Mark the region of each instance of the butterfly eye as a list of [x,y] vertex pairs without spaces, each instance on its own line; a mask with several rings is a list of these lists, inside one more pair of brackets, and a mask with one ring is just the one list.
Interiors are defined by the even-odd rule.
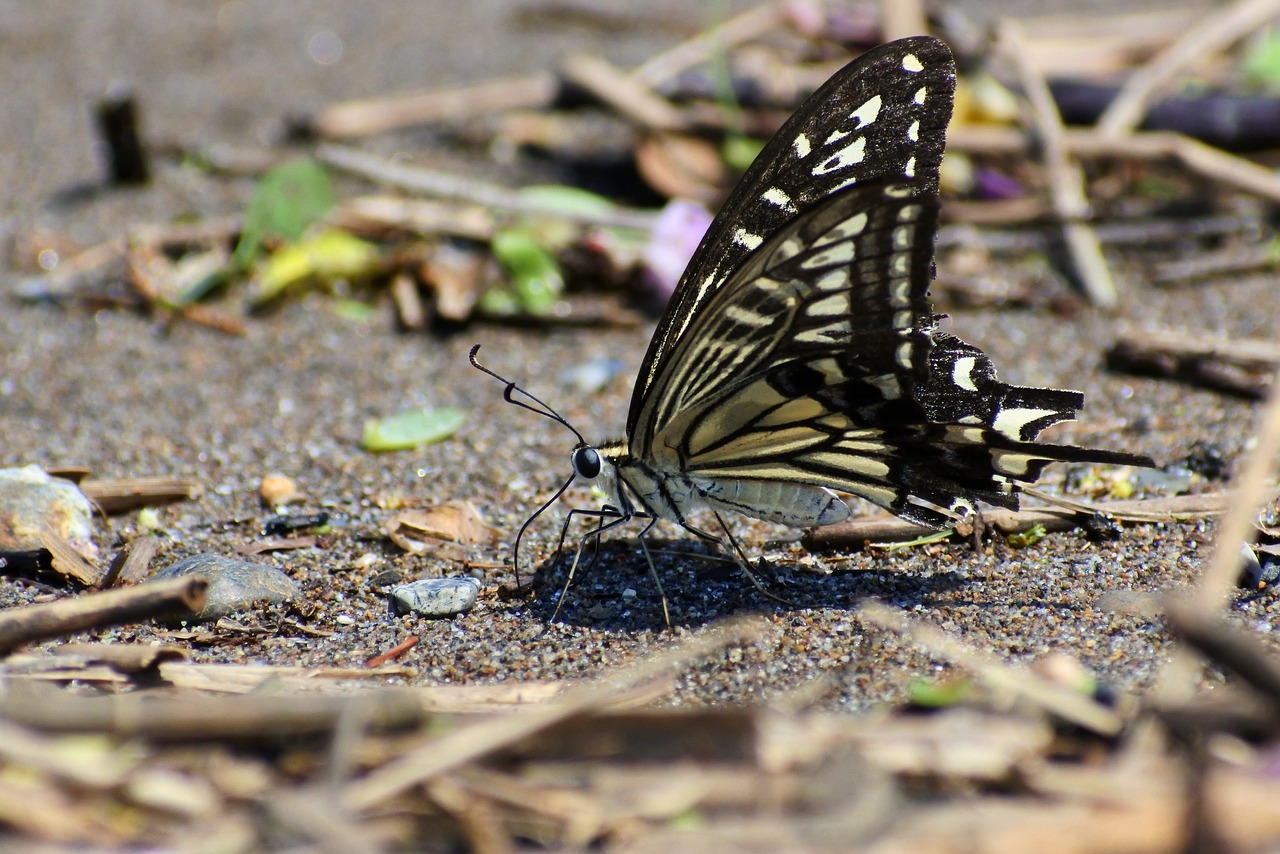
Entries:
[[574,450],[571,459],[575,473],[588,480],[596,478],[600,474],[601,468],[601,460],[599,454],[594,448],[587,446],[581,446]]

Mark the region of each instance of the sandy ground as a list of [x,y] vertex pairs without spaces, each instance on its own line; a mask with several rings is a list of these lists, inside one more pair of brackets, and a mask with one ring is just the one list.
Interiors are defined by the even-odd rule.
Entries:
[[[466,365],[466,350],[479,341],[491,366],[557,405],[590,439],[617,434],[650,329],[544,332],[480,326],[449,337],[399,333],[386,306],[363,324],[337,316],[326,299],[312,298],[251,322],[243,339],[185,325],[167,329],[132,313],[18,303],[8,297],[21,275],[10,269],[0,281],[0,465],[87,465],[99,476],[179,475],[196,478],[208,487],[204,498],[162,510],[166,538],[155,567],[204,550],[225,553],[255,538],[265,514],[255,496],[259,478],[274,471],[295,477],[311,500],[299,510],[326,509],[337,522],[328,548],[266,556],[304,586],[312,611],[300,619],[324,638],[287,628],[255,635],[217,631],[192,651],[196,660],[355,665],[413,633],[423,642],[401,659],[423,684],[590,676],[669,643],[655,590],[632,540],[613,539],[549,626],[553,597],[504,603],[495,593],[512,571],[486,568],[481,604],[467,615],[443,622],[391,617],[384,598],[386,581],[460,573],[457,561],[406,558],[381,534],[387,499],[469,500],[509,535],[502,547],[475,552],[475,561],[509,564],[513,532],[566,474],[571,437],[555,425],[503,404],[500,387]],[[0,1],[0,103],[8,120],[0,125],[0,227],[10,236],[44,228],[50,239],[89,245],[134,224],[237,211],[251,184],[161,163],[154,185],[139,191],[95,191],[101,169],[91,140],[91,104],[107,83],[132,85],[142,100],[149,139],[258,148],[278,139],[285,119],[332,101],[545,68],[566,51],[589,47],[631,64],[698,28],[701,19],[677,3],[647,3],[633,26],[540,25],[513,15],[513,4],[310,3],[301,15],[293,4],[25,3]],[[907,684],[941,668],[896,637],[862,626],[851,608],[867,596],[883,599],[994,653],[1022,662],[1059,649],[1075,656],[1120,690],[1145,687],[1168,654],[1169,638],[1157,621],[1125,611],[1145,594],[1182,589],[1194,580],[1209,547],[1202,525],[1129,528],[1120,542],[1095,544],[1078,534],[1053,534],[1032,547],[948,545],[893,555],[807,555],[781,531],[743,523],[738,530],[748,547],[779,564],[778,586],[795,607],[766,600],[735,571],[709,561],[664,555],[658,563],[678,634],[739,611],[763,611],[776,627],[764,641],[686,674],[670,696],[676,704],[775,697],[823,673],[836,676],[822,703],[856,709],[901,696]],[[1236,336],[1268,335],[1278,320],[1273,282],[1258,279],[1163,291],[1130,278],[1121,313],[954,312],[953,329],[991,354],[1006,380],[1085,389],[1088,403],[1081,422],[1056,432],[1056,439],[1148,453],[1161,464],[1180,460],[1195,441],[1214,442],[1234,463],[1249,441],[1252,408],[1220,395],[1100,371],[1101,354],[1124,324],[1183,327]],[[470,419],[455,439],[421,451],[370,456],[357,445],[363,419],[423,404],[459,405]],[[622,359],[627,369],[601,393],[581,397],[560,380],[563,368],[606,355]],[[1274,598],[1240,595],[1231,611],[1265,634],[1280,612]],[[433,152],[429,155],[498,181],[512,176],[483,152]],[[564,506],[531,528],[528,555],[541,564],[554,544]],[[99,544],[108,555],[135,530],[136,518],[124,515],[100,531]],[[341,59],[321,66],[308,53],[322,32],[342,40]],[[33,600],[42,590],[0,579],[0,606]],[[379,142],[418,152],[434,142],[428,134],[408,134]],[[111,636],[151,641],[158,630],[144,626]],[[246,623],[274,625],[275,614],[257,614]],[[694,545],[667,531],[676,550]]]

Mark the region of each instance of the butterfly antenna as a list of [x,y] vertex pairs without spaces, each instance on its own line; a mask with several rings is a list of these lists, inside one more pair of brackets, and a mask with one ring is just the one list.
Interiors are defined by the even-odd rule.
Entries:
[[519,558],[520,545],[525,531],[536,518],[558,500],[578,476],[574,472],[557,491],[522,524],[518,532],[513,551],[513,561],[517,587],[520,587]]
[[[586,444],[586,440],[576,428],[555,410],[547,404],[518,385],[479,363],[476,357],[481,345],[477,344],[472,347],[469,356],[469,360],[473,367],[499,380],[506,385],[503,396],[507,402],[546,417],[559,423],[572,432],[580,443]],[[533,402],[536,406],[513,397],[517,393]],[[567,488],[568,484],[562,489]]]

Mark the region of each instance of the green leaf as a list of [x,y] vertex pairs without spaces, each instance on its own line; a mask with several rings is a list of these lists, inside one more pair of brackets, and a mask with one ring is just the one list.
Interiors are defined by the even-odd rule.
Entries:
[[1243,59],[1243,70],[1253,83],[1273,92],[1280,89],[1280,28],[1266,28],[1250,45]]
[[336,196],[329,173],[321,165],[310,159],[298,159],[283,164],[269,171],[261,178],[244,214],[240,240],[232,258],[241,269],[247,268],[267,241],[297,241],[308,228],[327,214],[335,204]]
[[267,259],[256,279],[256,289],[251,301],[257,306],[270,301],[292,286],[310,280],[329,282],[341,279],[351,279],[375,273],[380,267],[381,257],[378,247],[344,231],[333,229],[279,248]]
[[382,419],[370,419],[365,422],[361,444],[365,450],[376,452],[411,449],[441,441],[450,437],[466,423],[466,415],[462,410],[450,407],[426,408],[404,411]]
[[583,216],[615,210],[616,206],[612,201],[605,197],[580,188],[563,185],[534,185],[519,190],[517,194],[519,198],[531,203],[536,203],[549,214],[560,213],[570,215]]
[[737,134],[730,134],[723,142],[721,148],[721,158],[730,169],[740,173],[745,172],[755,160],[766,143],[762,140]]
[[355,299],[335,299],[331,305],[332,312],[337,316],[347,320],[360,323],[367,322],[376,314],[377,308],[369,303]]
[[1040,524],[1035,524],[1024,532],[1011,534],[1006,537],[1006,541],[1009,546],[1016,549],[1029,547],[1037,543],[1047,535],[1047,531],[1044,525]]
[[544,316],[550,312],[563,292],[564,282],[557,259],[532,235],[521,229],[507,229],[494,235],[491,244],[492,253],[506,273],[509,285],[507,290],[491,290],[482,297],[480,307],[489,313],[514,313],[518,309],[535,316]]
[[937,681],[916,680],[911,683],[908,690],[909,701],[914,705],[924,708],[947,708],[963,702],[973,691],[974,684],[971,679],[964,677],[956,677]]

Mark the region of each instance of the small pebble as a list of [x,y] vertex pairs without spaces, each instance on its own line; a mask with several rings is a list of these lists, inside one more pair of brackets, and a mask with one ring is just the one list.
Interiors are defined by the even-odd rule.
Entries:
[[1257,590],[1275,586],[1280,578],[1280,548],[1274,545],[1242,545],[1241,550],[1242,566],[1239,581],[1240,586]]
[[596,358],[571,366],[560,373],[559,382],[581,395],[589,395],[602,391],[616,377],[625,370],[625,363],[615,358]]
[[75,484],[49,475],[37,465],[30,465],[20,468],[0,469],[0,549],[20,551],[41,548],[40,531],[52,530],[70,542],[73,548],[87,559],[96,560],[98,551],[92,540],[92,508],[89,501]]
[[300,598],[301,590],[291,578],[275,567],[212,554],[198,554],[184,559],[161,570],[153,576],[156,580],[169,579],[187,575],[199,575],[209,580],[205,607],[191,618],[200,621],[215,620],[232,613],[249,609],[257,602],[265,601],[270,604],[278,604]]
[[410,613],[428,617],[448,617],[469,611],[474,605],[482,586],[479,580],[467,576],[421,580],[398,586],[392,589],[389,596],[391,611],[398,616]]
[[293,479],[284,475],[272,474],[264,477],[260,483],[259,492],[263,505],[270,507],[277,507],[302,501],[304,497]]

